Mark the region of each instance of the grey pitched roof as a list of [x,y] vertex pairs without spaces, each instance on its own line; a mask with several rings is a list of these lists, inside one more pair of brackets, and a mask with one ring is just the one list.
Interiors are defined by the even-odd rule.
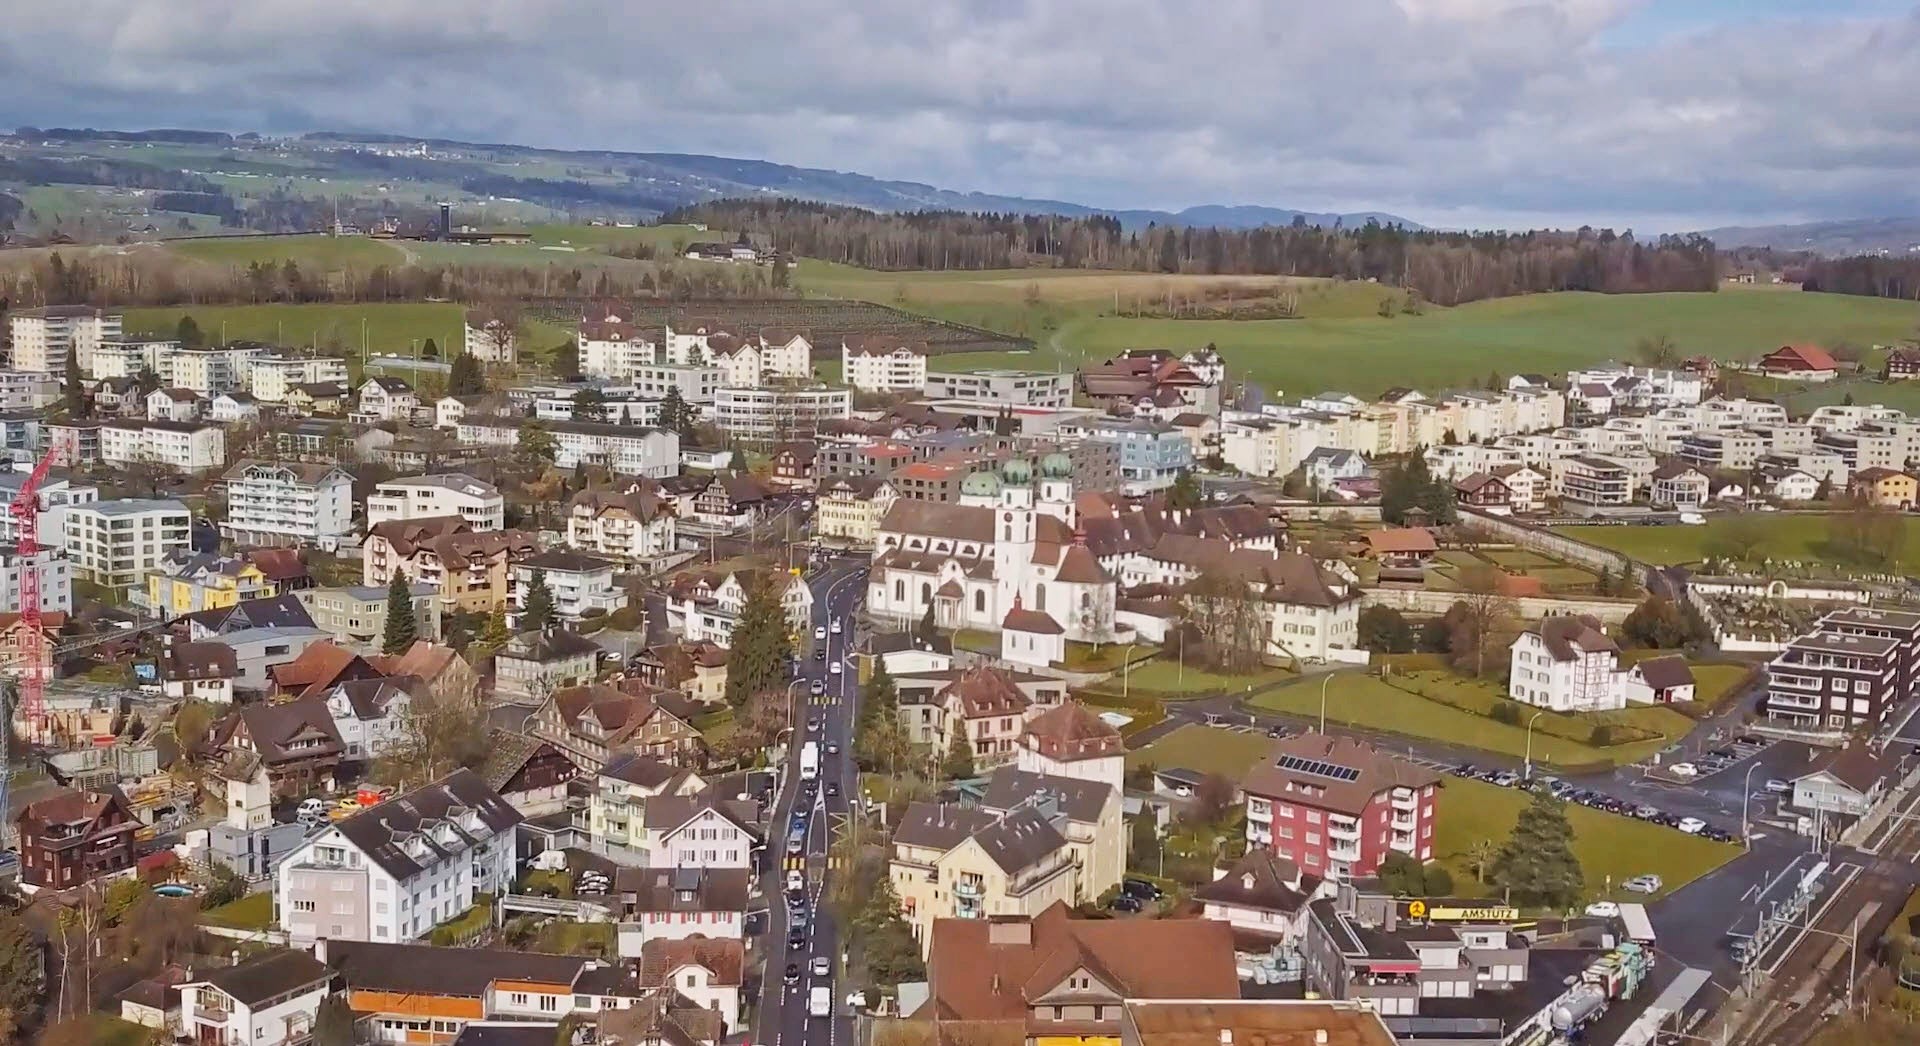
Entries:
[[1067,845],[1066,839],[1050,820],[1029,806],[999,819],[992,825],[975,834],[974,839],[991,860],[1010,875],[1031,866],[1047,855],[1056,852]]
[[282,951],[271,953],[234,966],[215,969],[202,979],[242,1004],[252,1006],[278,995],[329,981],[332,975],[330,970],[307,953],[299,951]]
[[750,891],[749,869],[652,867],[644,868],[620,866],[614,872],[614,888],[635,912],[680,912],[741,911],[747,904]]
[[949,804],[915,801],[903,813],[893,837],[894,844],[945,851],[951,849],[995,821],[994,815],[980,809]]
[[1096,822],[1113,792],[1112,786],[1102,782],[1038,774],[1004,766],[992,774],[982,807],[992,811],[1006,811],[1025,803],[1033,803],[1042,811],[1053,807],[1073,821]]
[[749,800],[720,799],[709,791],[689,796],[664,795],[651,798],[645,805],[644,822],[646,829],[668,831],[677,829],[709,810],[716,812],[756,839],[765,837],[759,827],[760,816],[759,803]]
[[[1303,908],[1320,880],[1303,876],[1297,866],[1267,849],[1255,848],[1250,850],[1220,877],[1197,889],[1194,894],[1195,900],[1252,908],[1293,913]],[[1292,886],[1299,881],[1299,889]]]
[[[501,833],[524,819],[472,770],[460,769],[434,782],[340,820],[334,827],[396,879],[404,880],[479,840],[460,822],[465,812],[473,811],[489,834]],[[453,830],[456,850],[434,838],[435,830],[443,823]],[[417,858],[409,854],[404,844],[415,837],[426,844],[425,855]]]
[[1636,667],[1645,682],[1650,686],[1660,689],[1695,684],[1693,673],[1685,658],[1678,654],[1641,661]]

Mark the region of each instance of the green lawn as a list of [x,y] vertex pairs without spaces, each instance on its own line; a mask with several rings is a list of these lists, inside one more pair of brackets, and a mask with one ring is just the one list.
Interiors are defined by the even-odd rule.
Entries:
[[272,892],[264,891],[251,894],[229,904],[206,910],[200,917],[203,922],[232,929],[253,930],[266,929],[272,924]]
[[1237,733],[1191,724],[1182,726],[1149,745],[1129,753],[1125,759],[1129,768],[1150,765],[1157,769],[1185,768],[1205,773],[1220,773],[1238,781],[1269,749],[1274,741],[1261,734]]
[[1692,666],[1696,684],[1696,703],[1702,706],[1717,709],[1738,695],[1736,687],[1749,673],[1749,668],[1743,665],[1714,663],[1716,664],[1696,664]]
[[614,925],[610,923],[583,923],[564,920],[551,920],[541,925],[528,951],[554,954],[611,956],[616,950]]
[[137,1046],[166,1041],[163,1033],[159,1030],[100,1013],[92,1013],[78,1019],[86,1022],[88,1029],[87,1042],[94,1046]]
[[463,306],[447,303],[375,304],[289,304],[128,309],[125,321],[126,331],[171,336],[182,314],[191,314],[210,341],[249,340],[311,348],[358,358],[364,333],[366,348],[372,352],[411,353],[414,343],[434,338],[444,359],[463,342]]
[[[1327,686],[1326,718],[1332,722],[1519,757],[1528,753],[1527,732],[1522,725],[1512,725],[1406,692],[1367,674],[1343,673],[1332,676]],[[1532,732],[1531,755],[1536,763],[1573,767],[1609,758],[1621,765],[1639,760],[1671,743],[1668,737],[1596,749],[1582,740],[1595,723],[1617,721],[1682,736],[1692,721],[1668,708],[1640,708],[1588,717],[1545,713]],[[1321,684],[1310,681],[1260,694],[1251,701],[1255,707],[1312,718],[1319,715]],[[1491,704],[1491,690],[1463,682],[1461,700]]]
[[[1282,668],[1264,668],[1252,674],[1235,675],[1212,672],[1190,664],[1183,667],[1179,662],[1157,659],[1143,664],[1136,663],[1125,673],[1124,686],[1129,693],[1148,694],[1195,694],[1218,691],[1245,692],[1250,686],[1255,688],[1294,677],[1294,673]],[[1116,676],[1103,682],[1099,689],[1120,693],[1123,685],[1123,678]]]
[[[1718,843],[1635,819],[1569,804],[1566,812],[1575,835],[1574,849],[1585,873],[1587,899],[1647,900],[1646,896],[1623,892],[1619,885],[1633,876],[1651,873],[1663,878],[1662,896],[1724,864],[1742,852],[1738,844]],[[1438,800],[1434,855],[1452,874],[1459,894],[1491,893],[1489,888],[1479,886],[1465,857],[1469,847],[1482,839],[1504,844],[1530,796],[1526,793],[1473,780],[1448,777]]]
[[[1553,528],[1556,532],[1627,554],[1637,559],[1660,566],[1704,561],[1707,547],[1725,525],[1726,517],[1717,517],[1700,526],[1570,526]],[[1831,559],[1826,548],[1831,523],[1828,515],[1762,514],[1759,519],[1767,534],[1755,552],[1756,558],[1808,562]],[[1920,563],[1920,516],[1903,516],[1899,518],[1905,534],[1901,563]]]
[[181,257],[210,264],[244,268],[255,261],[279,265],[290,260],[307,276],[346,270],[369,270],[380,265],[399,266],[406,256],[390,242],[359,236],[333,237],[328,234],[294,236],[239,236],[228,238],[169,242],[168,248]]

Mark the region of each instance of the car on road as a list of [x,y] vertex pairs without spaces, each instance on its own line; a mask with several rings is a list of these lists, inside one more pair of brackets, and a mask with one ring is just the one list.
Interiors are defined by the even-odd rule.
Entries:
[[842,674],[842,664],[837,661],[829,663],[829,672],[833,675],[838,675]]
[[789,869],[786,874],[785,884],[787,893],[800,893],[805,891],[805,880],[803,875],[798,869]]
[[1603,918],[1617,918],[1620,914],[1620,908],[1616,902],[1608,901],[1598,901],[1586,906],[1584,912],[1588,917]]
[[1673,764],[1667,768],[1667,772],[1672,776],[1683,778],[1692,778],[1698,776],[1699,770],[1695,764],[1686,762]]
[[803,852],[805,843],[804,834],[804,828],[790,835],[787,844],[787,854],[792,855],[797,855]]
[[1287,736],[1285,729],[1279,726],[1271,726],[1266,731],[1266,736],[1277,739]]
[[804,930],[795,928],[790,930],[787,936],[787,945],[790,950],[796,950],[803,949],[806,945],[808,939]]
[[819,647],[815,649],[814,654],[816,660],[824,660],[826,657],[826,649],[823,647]]
[[1676,826],[1681,832],[1689,834],[1700,834],[1707,826],[1705,821],[1696,817],[1686,817],[1679,820]]
[[1765,791],[1773,794],[1784,795],[1792,792],[1792,785],[1787,781],[1780,779],[1768,779],[1763,786]]
[[837,635],[842,633],[842,622],[838,619],[831,621],[830,629],[831,633]]
[[825,786],[825,794],[829,797],[837,797],[840,793],[838,782],[828,781]]
[[816,641],[825,641],[829,635],[825,626],[820,626],[815,628],[814,637]]
[[1663,881],[1660,876],[1652,874],[1646,874],[1631,878],[1622,884],[1624,889],[1632,892],[1650,894],[1656,893],[1663,887]]
[[810,685],[810,694],[817,696],[825,694],[825,682],[820,679],[813,679]]
[[801,973],[800,968],[798,963],[788,963],[785,967],[783,979],[785,983],[790,985],[797,984],[800,979]]
[[824,956],[817,956],[812,959],[810,966],[810,974],[815,977],[827,977],[831,972],[831,960]]
[[825,751],[827,755],[837,755],[839,751],[838,745],[834,743],[830,742],[825,745]]
[[811,734],[820,732],[821,722],[819,717],[810,716],[807,721],[807,732]]

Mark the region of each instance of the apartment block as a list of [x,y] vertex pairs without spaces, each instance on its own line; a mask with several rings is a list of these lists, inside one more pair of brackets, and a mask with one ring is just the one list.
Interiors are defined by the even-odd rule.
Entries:
[[972,372],[926,372],[923,392],[931,399],[964,398],[991,400],[1004,404],[1050,407],[1064,407],[1072,404],[1073,374],[997,369],[986,369]]
[[18,614],[23,608],[22,591],[23,576],[30,570],[37,576],[40,608],[44,612],[70,613],[73,609],[72,588],[73,570],[65,551],[59,548],[42,548],[31,557],[22,555],[15,546],[0,547],[0,613]]
[[775,387],[722,387],[715,393],[712,421],[732,438],[752,442],[777,443],[812,437],[827,421],[844,420],[851,416],[851,389],[819,385]]
[[1877,727],[1904,695],[1899,690],[1903,668],[1910,665],[1911,653],[1895,638],[1819,630],[1794,640],[1768,664],[1764,713],[1778,724],[1802,729],[1849,732],[1860,726]]
[[924,342],[914,343],[877,336],[849,338],[842,344],[842,380],[858,390],[869,392],[920,392],[927,384],[927,350]]
[[50,306],[11,311],[8,316],[11,333],[13,369],[64,375],[70,350],[82,374],[90,374],[94,352],[103,341],[120,339],[122,335],[122,314],[90,306]]
[[[679,435],[671,430],[589,422],[555,422],[544,423],[557,442],[556,468],[571,469],[580,464],[597,464],[621,474],[665,478],[679,474]],[[509,449],[517,445],[525,419],[469,416],[461,419],[455,433],[460,444]]]
[[336,465],[246,460],[229,470],[225,477],[228,487],[228,519],[222,523],[223,533],[241,545],[311,545],[330,551],[353,531],[353,475]]
[[191,515],[185,504],[174,500],[118,499],[70,506],[63,519],[65,547],[76,576],[111,588],[126,589],[143,583],[147,574],[160,567],[163,556],[189,546]]
[[439,473],[397,479],[378,484],[366,503],[368,527],[390,520],[458,515],[474,533],[504,529],[504,497],[496,486],[463,473]]
[[338,357],[314,356],[273,353],[260,353],[246,362],[243,384],[259,401],[278,404],[289,402],[293,390],[299,386],[337,383],[344,386],[350,378],[346,360]]
[[1593,506],[1623,506],[1631,503],[1635,491],[1631,471],[1619,462],[1591,456],[1579,456],[1554,463],[1554,477],[1558,496],[1564,501]]
[[1244,778],[1249,846],[1267,848],[1312,875],[1342,880],[1373,875],[1389,853],[1400,852],[1423,862],[1432,859],[1438,773],[1379,751],[1360,741],[1310,732],[1278,741]]
[[1709,472],[1725,470],[1747,470],[1753,468],[1761,456],[1769,451],[1767,440],[1758,434],[1744,430],[1729,430],[1718,432],[1701,432],[1682,438],[1677,456],[1686,463]]
[[635,368],[630,378],[631,383],[639,396],[646,399],[664,400],[670,391],[677,392],[682,400],[690,404],[712,404],[718,390],[725,384],[723,371],[717,367],[706,365],[648,364]]
[[221,426],[208,422],[180,422],[156,420],[112,421],[99,427],[100,460],[110,465],[125,465],[140,462],[156,462],[183,473],[199,472],[222,467],[226,462],[225,434]]

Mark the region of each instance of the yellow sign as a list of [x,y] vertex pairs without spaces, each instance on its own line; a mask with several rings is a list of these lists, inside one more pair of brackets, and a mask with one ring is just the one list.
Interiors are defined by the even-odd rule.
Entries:
[[1408,907],[1408,917],[1416,919],[1426,918],[1427,913],[1427,904],[1423,901],[1416,900],[1411,902]]
[[1430,918],[1434,920],[1461,921],[1482,921],[1505,922],[1517,920],[1520,914],[1518,908],[1503,906],[1489,906],[1485,907],[1437,907],[1430,910]]

